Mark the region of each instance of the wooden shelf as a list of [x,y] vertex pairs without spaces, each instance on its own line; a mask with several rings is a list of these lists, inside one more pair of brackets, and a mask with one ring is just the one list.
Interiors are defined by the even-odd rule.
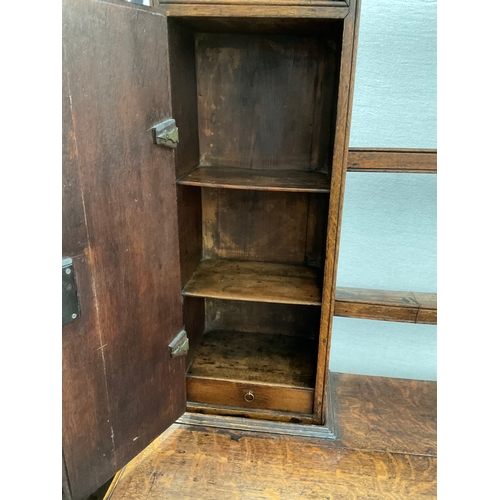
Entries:
[[204,187],[249,190],[285,191],[294,192],[329,193],[330,189],[330,179],[327,173],[307,171],[283,170],[264,170],[244,169],[228,167],[199,166],[188,174],[177,180],[178,184]]
[[315,383],[317,350],[317,340],[278,334],[247,333],[232,331],[219,331],[215,330],[204,334],[188,372],[188,376],[275,384],[299,387],[313,388]]
[[334,315],[353,318],[404,322],[426,324],[437,324],[437,294],[433,293],[393,291],[338,287],[336,291]]
[[183,295],[188,296],[256,302],[314,305],[321,306],[321,271],[317,268],[300,265],[280,264],[261,262],[217,260],[205,260],[200,262],[195,271],[183,290]]

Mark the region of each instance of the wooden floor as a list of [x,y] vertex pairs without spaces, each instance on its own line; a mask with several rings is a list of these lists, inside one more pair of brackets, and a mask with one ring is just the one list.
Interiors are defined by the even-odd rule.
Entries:
[[105,498],[109,500],[166,499],[206,500],[269,499],[423,499],[436,498],[436,383],[351,375],[331,374],[330,381],[333,385],[331,404],[335,405],[335,423],[339,440],[307,438],[175,424],[123,469],[115,478]]

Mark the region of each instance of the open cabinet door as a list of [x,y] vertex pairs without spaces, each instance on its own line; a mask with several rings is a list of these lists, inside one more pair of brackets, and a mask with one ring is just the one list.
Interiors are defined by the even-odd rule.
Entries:
[[65,489],[74,500],[86,498],[175,421],[186,409],[184,356],[172,356],[169,345],[183,329],[174,165],[174,150],[154,144],[151,126],[171,117],[166,17],[150,8],[122,1],[63,0],[63,257],[73,259],[68,273],[75,277],[79,304],[79,313],[63,326],[63,453],[67,480]]

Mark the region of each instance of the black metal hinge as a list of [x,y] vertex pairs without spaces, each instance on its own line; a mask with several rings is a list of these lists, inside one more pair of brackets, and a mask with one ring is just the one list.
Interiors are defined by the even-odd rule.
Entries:
[[62,324],[64,325],[78,318],[81,314],[77,293],[77,289],[74,270],[71,258],[62,259]]

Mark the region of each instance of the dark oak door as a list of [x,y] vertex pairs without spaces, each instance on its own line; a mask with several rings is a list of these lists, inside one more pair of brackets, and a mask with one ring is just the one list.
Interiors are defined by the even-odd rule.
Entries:
[[182,319],[174,161],[174,151],[154,145],[150,127],[171,116],[171,108],[168,66],[166,17],[146,7],[120,1],[64,0],[63,6],[63,256],[73,259],[82,316],[63,326],[63,453],[72,498],[76,500],[87,497],[151,442],[183,413],[186,406],[184,357],[170,357],[168,345],[183,327]]

